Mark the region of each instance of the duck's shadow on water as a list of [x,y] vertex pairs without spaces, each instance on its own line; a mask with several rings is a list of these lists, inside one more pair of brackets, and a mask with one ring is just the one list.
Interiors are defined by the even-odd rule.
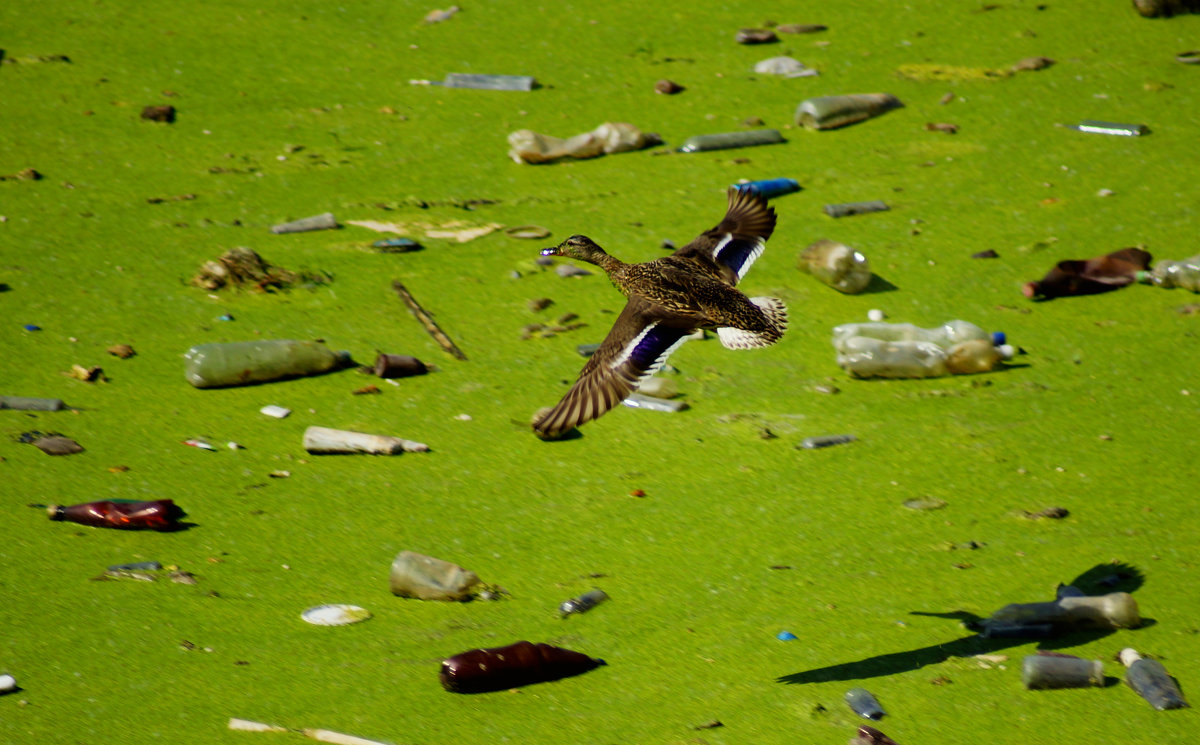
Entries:
[[[972,635],[921,648],[877,655],[854,661],[840,663],[789,674],[778,677],[777,682],[788,684],[799,684],[855,680],[908,672],[945,661],[952,657],[969,657],[1026,645],[1031,638],[992,638]],[[1136,568],[1125,565],[1102,564],[1087,570],[1069,584],[1089,595],[1104,594],[1112,592],[1132,592],[1143,584],[1143,576]],[[1096,629],[1075,632],[1041,640],[1036,648],[1048,651],[1066,649],[1091,642],[1116,633],[1114,629]],[[970,627],[983,619],[966,611],[938,612],[912,611],[912,615],[954,619]],[[1154,625],[1155,620],[1143,618],[1139,629]]]

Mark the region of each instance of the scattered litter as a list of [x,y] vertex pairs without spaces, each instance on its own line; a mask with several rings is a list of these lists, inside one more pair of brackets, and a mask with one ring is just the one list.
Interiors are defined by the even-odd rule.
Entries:
[[301,613],[301,618],[310,624],[328,626],[340,626],[360,622],[371,618],[372,614],[364,608],[358,606],[345,604],[327,604],[309,608]]
[[1043,519],[1062,519],[1068,516],[1069,512],[1066,508],[1058,507],[1049,507],[1038,512],[1032,513],[1027,511],[1023,513],[1025,517],[1032,520]]
[[127,359],[136,355],[135,351],[130,345],[124,344],[118,344],[109,347],[106,351],[110,354],[118,357],[122,359]]
[[956,134],[959,129],[958,125],[950,123],[938,122],[927,122],[924,126],[925,130],[941,132],[948,134]]
[[467,361],[466,356],[445,333],[399,280],[394,280],[392,284],[394,291],[399,295],[410,311],[425,328],[430,335],[448,352],[458,360]]
[[140,115],[140,118],[151,121],[169,124],[175,122],[176,110],[172,105],[151,105],[143,108]]
[[895,72],[901,78],[923,82],[951,82],[985,80],[999,80],[1007,78],[1014,74],[1013,70],[1007,69],[980,68],[932,63],[912,63],[900,65]]
[[543,227],[534,225],[527,225],[508,228],[505,232],[511,237],[521,239],[542,239],[547,238],[551,235],[551,231]]
[[34,324],[26,324],[23,326],[24,330],[33,332],[40,331],[41,327]]
[[42,436],[36,436],[28,441],[48,455],[54,456],[75,454],[84,452],[84,448],[71,438],[56,434],[51,434]]
[[460,11],[460,6],[453,5],[444,10],[436,9],[428,12],[424,17],[424,23],[431,24],[444,22]]
[[1074,656],[1054,653],[1028,655],[1024,658],[1022,668],[1022,682],[1027,690],[1073,688],[1106,685],[1101,660],[1087,660]]
[[558,610],[560,617],[566,618],[568,616],[574,614],[580,614],[588,611],[604,601],[610,598],[603,590],[596,589],[583,594],[577,597],[564,601],[559,605]]
[[208,343],[191,347],[185,354],[185,379],[196,388],[209,388],[247,385],[296,377],[322,374],[348,365],[351,361],[349,352],[331,350],[320,342],[289,340],[261,340],[244,342]]
[[781,641],[788,641],[797,640],[798,638],[795,634],[789,631],[782,631],[778,633],[776,638]]
[[775,27],[775,30],[780,33],[795,34],[802,34],[815,33],[827,30],[827,26],[819,24],[782,24]]
[[1136,273],[1136,279],[1143,283],[1152,284],[1165,289],[1169,289],[1179,287],[1194,292],[1200,292],[1200,254],[1179,261],[1168,260],[1162,260],[1156,263],[1151,271],[1140,271]]
[[260,409],[260,413],[261,413],[267,416],[279,419],[287,418],[292,413],[291,410],[281,406],[275,405],[267,405]]
[[779,40],[775,33],[769,29],[747,28],[743,28],[738,31],[735,36],[735,42],[742,44],[759,44],[776,42]]
[[211,451],[216,451],[216,448],[212,445],[204,440],[192,438],[183,441],[183,444],[200,449]]
[[412,551],[405,550],[396,555],[391,565],[389,577],[390,590],[394,595],[424,600],[469,601],[482,590],[487,588],[477,574],[456,564]]
[[427,452],[429,448],[426,444],[395,437],[378,435],[314,426],[310,426],[305,431],[303,437],[303,448],[311,454],[359,454],[393,455],[407,452]]
[[71,370],[66,373],[68,376],[85,382],[107,381],[102,368],[98,366],[86,367],[77,364],[73,364]]
[[1200,64],[1200,50],[1190,50],[1185,52],[1180,53],[1175,56],[1175,61],[1185,64]]
[[845,699],[850,708],[862,717],[873,720],[881,720],[886,714],[875,697],[864,688],[856,687],[846,692]]
[[857,440],[856,436],[849,434],[842,435],[830,435],[816,436],[805,438],[797,447],[803,449],[817,449],[850,443]]
[[722,722],[718,720],[712,720],[702,724],[696,725],[692,728],[695,730],[701,730],[718,728],[724,726]]
[[1041,280],[1024,284],[1022,291],[1027,298],[1047,300],[1060,297],[1094,294],[1116,290],[1133,283],[1137,278],[1138,272],[1147,270],[1152,257],[1150,253],[1134,246],[1087,260],[1064,260],[1055,265]]
[[363,227],[378,232],[393,233],[404,235],[408,233],[420,232],[427,238],[454,240],[459,243],[464,243],[487,235],[504,227],[497,223],[478,224],[460,220],[451,220],[437,224],[422,222],[402,223],[367,220],[348,220],[345,224]]
[[870,309],[867,313],[868,320],[872,322],[881,322],[887,317],[885,312],[879,309]]
[[335,217],[330,211],[318,215],[278,224],[271,227],[271,232],[277,234],[305,232],[339,228]]
[[678,385],[674,379],[656,376],[652,376],[641,381],[637,388],[637,392],[645,396],[650,396],[655,398],[666,399],[672,398],[678,394]]
[[32,168],[26,168],[13,174],[4,175],[0,175],[0,181],[13,180],[21,180],[34,181],[41,180],[44,176],[39,172]]
[[61,399],[53,399],[0,395],[0,410],[6,410],[60,411],[67,407]]
[[993,249],[986,249],[972,254],[971,258],[978,259],[990,259],[999,258],[999,254]]
[[824,130],[837,128],[866,120],[883,114],[894,109],[903,107],[903,103],[892,94],[881,93],[815,97],[801,102],[795,111],[795,124],[809,129]]
[[758,129],[749,131],[722,133],[692,136],[685,140],[676,151],[683,153],[700,152],[783,143],[786,141],[777,129]]
[[909,509],[923,511],[927,511],[941,509],[947,506],[947,502],[939,498],[928,496],[913,498],[904,501],[903,506]]
[[[221,255],[218,259],[205,262],[189,283],[211,292],[229,286],[265,292],[277,289],[286,289],[300,283],[318,285],[326,284],[333,278],[326,273],[292,272],[268,263],[257,252],[245,247],[235,247]],[[232,316],[227,315],[221,319],[232,320]]]
[[140,562],[112,565],[107,567],[107,571],[162,571],[163,565],[157,561],[145,561]]
[[634,392],[621,402],[628,407],[662,412],[673,413],[689,409],[687,402],[672,400],[666,400]]
[[977,624],[984,638],[1021,638],[1054,636],[1082,629],[1108,629],[1137,628],[1141,623],[1138,607],[1134,597],[1126,592],[1116,592],[1098,596],[1087,596],[1075,587],[1061,586],[1054,601],[1007,605]]
[[451,88],[494,90],[531,91],[537,83],[532,76],[480,74],[448,73],[442,81],[433,81],[421,79],[412,79],[408,82],[413,85],[443,86]]
[[412,239],[403,237],[378,240],[372,243],[372,247],[378,249],[383,253],[400,253],[416,251],[423,249],[422,245]]
[[106,500],[68,506],[50,505],[45,508],[51,521],[67,521],[89,526],[123,529],[146,529],[160,531],[171,531],[181,527],[178,521],[187,514],[170,499],[145,501],[123,500]]
[[514,162],[528,164],[544,163],[568,157],[579,159],[593,158],[603,154],[611,154],[637,150],[661,144],[661,139],[656,133],[645,133],[632,124],[605,122],[593,130],[565,139],[537,133],[527,129],[518,130],[508,135],[509,150],[508,155]]
[[796,192],[801,190],[799,183],[793,179],[787,178],[777,178],[766,180],[750,181],[734,184],[734,187],[744,191],[751,191],[761,196],[765,199],[769,199],[786,194]]
[[870,201],[846,203],[840,204],[824,204],[823,211],[832,218],[837,218],[862,214],[885,211],[889,211],[890,207],[881,200],[874,200]]
[[1127,124],[1090,120],[1084,120],[1077,124],[1061,124],[1057,126],[1082,132],[1122,136],[1140,136],[1149,134],[1150,130],[1143,124]]
[[442,663],[439,675],[442,685],[447,691],[459,693],[479,693],[504,690],[542,682],[547,682],[584,673],[605,664],[603,660],[595,659],[581,653],[543,643],[521,641],[504,647],[469,650],[446,659]]
[[877,729],[864,725],[858,728],[856,737],[850,740],[848,745],[898,745],[895,741]]
[[686,89],[683,86],[669,79],[660,79],[654,84],[654,89],[656,93],[664,95],[674,95]]
[[382,742],[322,729],[296,729],[235,718],[229,720],[228,728],[232,730],[262,732],[290,732],[301,734],[314,740],[339,745],[388,745]]
[[1014,72],[1042,70],[1055,64],[1055,60],[1042,56],[1035,56],[1022,59],[1012,65],[1011,70]]
[[811,274],[824,283],[846,294],[856,294],[862,291],[869,285],[872,275],[868,259],[860,252],[836,241],[821,239],[807,246],[801,253],[798,260],[798,267],[801,271]]
[[788,78],[817,76],[820,72],[806,66],[801,62],[789,56],[777,56],[762,60],[755,64],[754,73],[778,75]]
[[352,391],[350,395],[375,395],[383,393],[375,384],[368,384]]
[[1158,660],[1144,658],[1132,648],[1124,648],[1119,655],[1119,660],[1127,667],[1126,683],[1158,710],[1169,710],[1189,707],[1177,684]]
[[376,376],[385,379],[405,377],[425,374],[428,370],[427,366],[417,358],[405,355],[391,355],[380,353],[376,359],[373,371]]

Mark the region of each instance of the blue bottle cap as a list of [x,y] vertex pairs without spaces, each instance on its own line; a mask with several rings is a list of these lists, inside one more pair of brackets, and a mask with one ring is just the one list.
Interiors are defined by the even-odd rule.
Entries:
[[790,631],[781,631],[777,636],[777,640],[786,641],[795,640],[799,638]]
[[992,333],[992,342],[994,346],[1000,346],[1006,343],[1006,334],[1001,331],[997,331]]

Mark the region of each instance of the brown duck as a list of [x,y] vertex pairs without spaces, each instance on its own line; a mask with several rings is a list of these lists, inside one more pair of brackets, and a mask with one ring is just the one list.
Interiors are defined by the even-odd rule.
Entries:
[[551,439],[604,414],[636,390],[641,381],[660,368],[668,356],[699,328],[716,329],[723,346],[734,350],[767,346],[781,339],[787,324],[786,305],[775,297],[748,297],[735,286],[763,251],[776,223],[775,211],[755,191],[731,188],[728,193],[728,209],[721,222],[672,254],[649,262],[628,264],[614,258],[586,236],[574,235],[556,247],[544,249],[541,254],[582,260],[600,267],[629,301],[595,354],[587,361],[575,383],[556,406],[534,419],[533,428],[540,437]]

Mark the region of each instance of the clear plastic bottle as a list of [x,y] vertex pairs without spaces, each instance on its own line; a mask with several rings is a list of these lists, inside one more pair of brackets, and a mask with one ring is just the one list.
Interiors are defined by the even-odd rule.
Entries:
[[1181,260],[1164,260],[1157,262],[1150,272],[1138,272],[1137,276],[1139,281],[1168,289],[1178,287],[1194,292],[1200,292],[1200,254]]
[[1022,662],[1022,682],[1026,689],[1032,690],[1043,689],[1078,688],[1106,685],[1102,662],[1098,660],[1089,660],[1070,655],[1050,654],[1027,655]]
[[833,344],[838,351],[842,351],[842,347],[846,341],[854,337],[866,337],[886,341],[916,341],[931,342],[946,350],[959,343],[974,339],[991,340],[993,336],[973,323],[957,319],[948,321],[936,327],[926,329],[907,323],[872,322],[843,324],[833,328]]
[[881,377],[888,378],[911,378],[940,377],[948,374],[945,352],[935,343],[924,341],[886,341],[865,336],[855,336],[844,341],[837,355],[837,363],[853,376],[861,378]]
[[185,377],[194,387],[203,388],[245,385],[293,377],[320,374],[348,364],[350,360],[349,352],[331,350],[319,342],[287,340],[264,340],[260,341],[200,344],[191,348],[185,353]]
[[1162,665],[1156,660],[1142,658],[1133,648],[1125,648],[1119,654],[1121,662],[1127,666],[1126,683],[1158,710],[1185,708],[1189,707],[1176,683]]
[[871,278],[871,272],[868,260],[863,254],[841,243],[823,238],[803,249],[797,266],[800,270],[811,274],[826,284],[844,293],[857,294],[867,287]]

